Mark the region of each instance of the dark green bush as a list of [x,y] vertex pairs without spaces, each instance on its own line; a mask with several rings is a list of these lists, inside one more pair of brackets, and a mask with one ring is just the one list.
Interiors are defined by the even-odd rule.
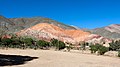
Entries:
[[108,48],[99,44],[94,44],[96,45],[91,45],[90,47],[91,53],[96,53],[97,50],[99,54],[102,55],[109,50]]
[[33,40],[32,38],[25,38],[24,37],[23,42],[28,46],[32,45],[34,41]]
[[51,42],[52,45],[50,45],[54,47],[58,50],[60,50],[65,48],[65,43],[56,39],[52,39]]
[[108,44],[110,45],[109,50],[118,51],[120,48],[120,40],[118,41],[113,41],[110,43]]
[[98,52],[101,56],[102,55],[109,50],[107,47],[101,45],[98,50]]
[[11,44],[12,44],[12,39],[6,38],[2,39],[1,40],[1,44],[6,46],[6,47]]
[[15,38],[16,39],[12,39],[11,47],[12,46],[13,47],[14,45],[14,48],[19,46],[20,48],[21,44],[20,40]]
[[97,44],[93,45],[90,45],[90,47],[91,53],[95,53],[97,50],[98,52],[98,50],[101,45]]
[[49,42],[47,42],[43,40],[40,40],[36,42],[37,46],[41,48],[42,49],[48,47],[49,47]]
[[58,46],[59,50],[66,48],[65,47],[65,43],[61,41],[60,40]]
[[55,46],[56,47],[58,43],[58,40],[56,39],[51,39],[51,46]]

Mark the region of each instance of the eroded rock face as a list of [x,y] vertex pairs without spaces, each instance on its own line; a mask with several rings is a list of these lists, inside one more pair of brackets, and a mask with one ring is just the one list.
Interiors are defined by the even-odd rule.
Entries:
[[75,43],[79,43],[79,41],[85,41],[85,40],[90,34],[90,33],[82,31],[83,30],[69,30],[63,29],[52,24],[45,23],[42,23],[38,24],[34,26],[27,29],[22,30],[19,32],[16,33],[19,35],[26,36],[30,36],[40,39],[45,39],[49,40],[53,38],[66,42]]

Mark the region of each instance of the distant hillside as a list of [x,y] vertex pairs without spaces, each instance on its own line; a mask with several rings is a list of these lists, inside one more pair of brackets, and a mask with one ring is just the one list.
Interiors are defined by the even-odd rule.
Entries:
[[38,17],[35,17],[31,18],[10,18],[10,20],[16,24],[16,25],[21,27],[24,28],[28,28],[35,25],[39,23],[47,23],[55,25],[64,29],[76,29],[74,27],[66,25],[62,23],[56,21],[48,18]]
[[7,33],[9,31],[13,31],[14,27],[15,24],[13,22],[6,18],[2,16],[0,16],[0,33],[6,32]]
[[35,25],[39,23],[47,23],[55,25],[64,29],[77,29],[71,26],[66,25],[62,23],[57,22],[57,21],[46,18],[40,17],[26,18],[6,18],[2,16],[0,16],[0,28],[1,26],[0,30],[8,31],[6,32],[8,33],[13,32],[17,32],[23,29],[25,29]]
[[21,30],[20,32],[16,33],[21,36],[29,36],[39,39],[48,40],[48,41],[52,39],[53,38],[66,42],[75,43],[79,43],[80,41],[84,41],[90,34],[90,33],[82,31],[83,30],[71,30],[63,29],[59,27],[52,24],[44,23],[40,23],[27,29]]
[[98,28],[91,30],[89,30],[91,33],[96,34],[103,36],[107,38],[115,39],[120,38],[120,24],[113,24],[102,28]]
[[29,28],[22,30],[18,32],[17,31],[17,35],[22,36],[28,36],[33,38],[45,40],[49,41],[53,38],[60,40],[64,42],[67,42],[77,45],[82,41],[85,41],[91,43],[100,43],[107,42],[105,43],[110,42],[111,42],[111,40],[107,38],[105,38],[101,36],[89,33],[90,32],[85,32],[85,31],[78,29],[80,30],[69,30],[61,28],[52,24],[44,23],[40,23],[38,24],[33,26]]

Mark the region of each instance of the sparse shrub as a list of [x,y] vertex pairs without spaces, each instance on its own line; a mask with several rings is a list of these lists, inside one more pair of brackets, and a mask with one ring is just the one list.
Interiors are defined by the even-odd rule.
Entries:
[[68,51],[68,52],[72,49],[71,45],[70,45],[66,46],[66,47]]
[[120,57],[120,51],[118,51],[118,57]]
[[88,46],[88,43],[83,41],[84,42],[80,42],[79,45],[81,46],[80,49],[85,50],[86,50],[86,46]]
[[79,46],[80,45],[82,47],[79,47],[83,50],[85,50],[86,45],[85,42],[80,42]]

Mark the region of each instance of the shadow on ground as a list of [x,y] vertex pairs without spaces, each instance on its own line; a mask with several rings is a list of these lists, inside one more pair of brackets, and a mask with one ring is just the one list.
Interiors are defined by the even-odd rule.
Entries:
[[8,55],[0,54],[0,66],[7,66],[18,65],[25,64],[25,62],[30,61],[34,59],[38,59],[38,57],[33,57],[27,56],[13,55]]

